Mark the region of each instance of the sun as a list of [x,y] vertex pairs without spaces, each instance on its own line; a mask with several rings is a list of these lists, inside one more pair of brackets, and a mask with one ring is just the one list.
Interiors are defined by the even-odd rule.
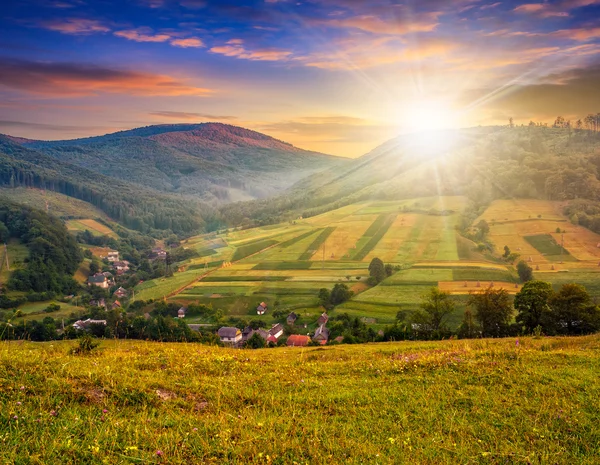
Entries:
[[403,116],[403,126],[411,131],[428,131],[446,129],[451,127],[456,123],[454,113],[450,105],[445,102],[438,100],[423,100],[415,102],[407,107],[407,110]]

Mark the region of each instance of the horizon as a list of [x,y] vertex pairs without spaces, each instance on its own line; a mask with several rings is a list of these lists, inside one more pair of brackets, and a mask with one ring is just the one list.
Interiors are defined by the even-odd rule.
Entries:
[[600,0],[559,0],[551,2],[454,0],[356,2],[347,0],[291,2],[286,0],[216,2],[191,0],[142,0],[119,7],[115,1],[29,0],[5,7],[0,38],[0,133],[40,140],[61,140],[95,136],[149,125],[215,121],[255,130],[307,150],[354,158],[400,134],[426,128],[443,129],[507,124],[511,116],[518,125],[532,121],[550,123],[559,115],[574,121],[596,111],[600,102],[600,23]]

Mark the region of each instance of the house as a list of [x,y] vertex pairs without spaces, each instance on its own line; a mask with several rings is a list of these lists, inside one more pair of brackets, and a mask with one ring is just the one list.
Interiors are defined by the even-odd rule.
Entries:
[[328,342],[329,334],[329,330],[324,326],[326,325],[322,324],[317,329],[314,334],[312,340],[322,345],[324,345]]
[[246,327],[242,332],[242,342],[244,342],[251,338],[254,334],[258,334],[261,337],[266,341],[270,335],[269,332],[261,328],[257,330],[255,330],[249,327]]
[[107,289],[110,285],[108,278],[102,273],[98,273],[88,278],[88,284],[89,286],[94,285],[100,287],[104,289]]
[[93,307],[101,307],[106,309],[107,306],[104,298],[96,300],[90,300],[89,305]]
[[152,259],[166,259],[167,252],[161,248],[159,247],[157,248],[153,248],[151,252],[150,257]]
[[112,294],[118,298],[124,298],[128,296],[128,292],[124,288],[120,287]]
[[334,341],[338,343],[342,343],[344,339],[344,337],[343,336],[339,336],[335,338]]
[[265,302],[261,302],[257,307],[256,309],[258,315],[262,315],[266,313],[267,309],[267,305]]
[[186,314],[187,310],[187,307],[181,307],[178,311],[178,318],[184,318]]
[[322,313],[322,314],[319,318],[317,322],[318,325],[320,326],[326,324],[328,321],[328,316],[326,313]]
[[109,262],[115,262],[119,260],[119,252],[117,251],[110,251],[109,253],[108,251],[107,257],[106,257]]
[[290,335],[287,340],[287,346],[292,347],[304,347],[308,345],[310,341],[310,340],[309,336],[299,335]]
[[119,301],[118,300],[114,300],[116,301],[112,304],[111,309],[114,310],[122,307],[121,306],[121,305]]
[[107,323],[106,320],[95,320],[91,319],[87,318],[89,319],[83,320],[85,321],[79,320],[74,323],[73,324],[73,328],[77,330],[87,330],[91,324],[104,325],[105,327]]
[[129,262],[127,261],[117,261],[113,262],[113,267],[119,274],[122,273],[129,271]]
[[287,323],[289,326],[293,326],[298,317],[297,316],[294,312],[291,312],[287,317]]
[[240,343],[242,338],[242,333],[238,328],[232,327],[221,327],[218,331],[218,335],[222,343],[227,344],[236,345]]
[[269,331],[269,335],[273,336],[276,342],[278,338],[283,335],[284,331],[283,325],[282,325],[278,323],[278,324],[273,325],[271,329]]

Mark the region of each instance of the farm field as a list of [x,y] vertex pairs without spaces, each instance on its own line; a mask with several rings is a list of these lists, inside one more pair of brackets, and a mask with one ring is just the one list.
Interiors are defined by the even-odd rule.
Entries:
[[118,237],[115,232],[106,226],[93,219],[80,219],[76,220],[68,220],[66,223],[68,231],[76,231],[76,232],[88,230],[93,234],[97,236],[101,236],[106,235],[114,238]]
[[44,343],[0,344],[0,385],[4,394],[3,446],[0,453],[2,463],[23,463],[34,457],[40,463],[162,463],[177,464],[221,462],[225,456],[229,463],[405,463],[450,464],[466,462],[481,463],[560,463],[595,464],[600,453],[600,432],[596,426],[599,415],[597,374],[600,367],[600,336],[570,338],[520,338],[516,348],[514,338],[431,342],[407,342],[287,349],[238,350],[187,343],[160,343],[140,341],[103,341],[99,349],[84,357],[69,354],[76,341]]
[[47,201],[49,214],[63,218],[75,217],[82,218],[101,218],[107,220],[109,219],[105,213],[88,203],[56,192],[32,188],[17,187],[15,188],[0,188],[0,195],[13,201],[23,204],[27,206],[45,211]]
[[[393,322],[399,309],[416,309],[425,293],[432,287],[439,286],[455,295],[457,310],[451,324],[459,326],[465,306],[465,295],[477,284],[503,286],[512,294],[518,291],[515,284],[518,280],[514,267],[485,260],[482,254],[461,249],[476,246],[456,235],[458,213],[439,215],[422,213],[443,210],[459,212],[466,203],[463,197],[433,197],[400,201],[361,202],[313,217],[266,227],[204,235],[189,239],[184,245],[204,255],[182,264],[185,273],[166,280],[159,279],[137,286],[136,295],[143,299],[168,297],[171,301],[209,303],[230,316],[252,316],[255,306],[262,301],[268,302],[269,312],[261,318],[269,320],[271,311],[277,309],[313,312],[318,315],[318,290],[324,287],[330,289],[337,283],[345,283],[355,291],[354,298],[339,307],[339,311],[366,318],[375,325]],[[598,265],[591,260],[599,251],[594,233],[572,225],[562,216],[557,202],[531,201],[497,201],[481,216],[490,220],[490,237],[500,252],[506,244],[530,263],[535,272],[545,275],[566,270],[576,271],[587,277]],[[369,262],[375,257],[403,269],[372,289],[365,285]],[[557,227],[565,231],[565,245],[570,254],[556,260],[556,232]],[[600,298],[600,292],[590,279],[586,279],[591,291]]]
[[[19,307],[19,310],[23,313],[23,317],[18,319],[17,321],[42,320],[46,317],[50,317],[56,320],[63,318],[68,318],[72,314],[78,315],[86,313],[86,309],[73,303],[68,303],[56,301],[46,301],[44,302],[28,302]],[[60,305],[60,309],[57,311],[49,313],[45,313],[44,310],[51,304],[55,304]]]

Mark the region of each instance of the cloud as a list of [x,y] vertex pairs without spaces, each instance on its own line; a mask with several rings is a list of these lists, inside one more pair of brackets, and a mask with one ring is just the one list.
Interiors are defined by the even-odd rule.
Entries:
[[215,121],[220,120],[235,120],[238,118],[234,116],[224,115],[216,115],[200,113],[190,112],[168,111],[157,111],[153,112],[150,112],[149,115],[154,116],[165,118],[180,120],[197,120],[199,119]]
[[225,45],[212,47],[210,52],[236,58],[259,61],[283,61],[287,60],[292,56],[292,51],[270,48],[266,48],[250,50],[244,47],[242,39],[233,39],[228,41]]
[[134,71],[114,69],[91,65],[74,63],[38,62],[0,58],[0,86],[41,95],[70,97],[96,95],[103,93],[116,93],[145,96],[205,96],[211,94],[211,90],[192,86],[183,83],[170,76]]
[[188,48],[192,47],[193,48],[204,47],[204,44],[201,39],[195,38],[187,38],[183,39],[175,39],[171,41],[171,45],[184,48]]
[[80,35],[84,35],[109,32],[110,28],[96,20],[77,18],[68,18],[70,19],[45,21],[40,24],[43,28],[65,34]]
[[371,15],[366,15],[354,16],[342,19],[333,19],[324,21],[320,20],[315,22],[331,27],[354,29],[358,29],[367,32],[378,34],[404,35],[409,33],[422,32],[431,32],[439,25],[438,16],[441,14],[437,12],[427,12],[429,13],[411,15],[404,21],[395,18],[385,19]]
[[306,56],[296,58],[306,66],[332,70],[339,70],[362,69],[397,63],[406,63],[425,60],[431,58],[445,59],[446,55],[457,46],[449,41],[435,40],[424,41],[413,45],[407,45],[389,37],[372,38],[359,35],[338,40],[331,50],[313,53]]
[[138,42],[151,42],[158,43],[167,41],[171,39],[171,36],[166,34],[155,34],[150,28],[144,27],[139,28],[127,30],[118,31],[114,32],[115,36]]

